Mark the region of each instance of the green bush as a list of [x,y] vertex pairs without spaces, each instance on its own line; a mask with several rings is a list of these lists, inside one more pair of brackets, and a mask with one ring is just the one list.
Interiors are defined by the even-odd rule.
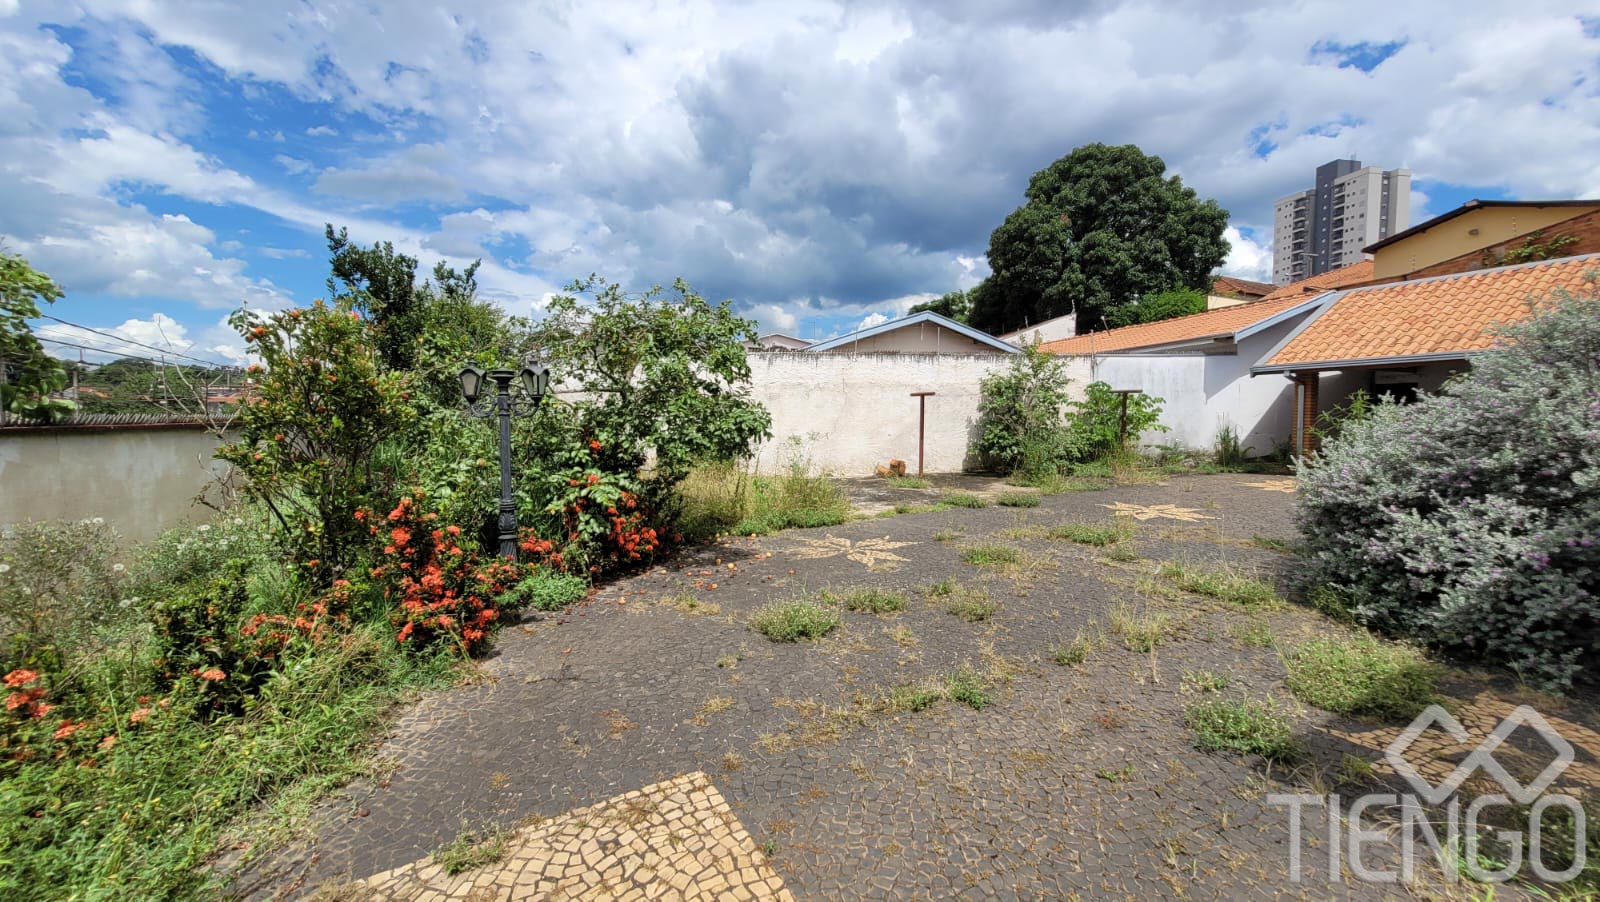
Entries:
[[976,449],[986,463],[1006,473],[1017,472],[1036,474],[1055,472],[1064,454],[1064,417],[1068,402],[1066,364],[1063,358],[1040,351],[1036,345],[1025,345],[1018,354],[1012,356],[1007,369],[992,373],[982,379],[978,426],[980,437]]
[[0,534],[0,640],[0,665],[7,671],[24,667],[62,674],[82,659],[94,656],[119,626],[137,619],[139,602],[129,595],[122,564],[115,563],[115,536],[101,519],[66,523],[29,522],[8,527]]
[[797,599],[769,605],[753,613],[750,618],[751,627],[775,642],[788,643],[803,639],[810,640],[820,639],[838,626],[840,619],[838,611],[832,607],[801,599]]
[[1186,722],[1195,735],[1194,746],[1203,751],[1226,751],[1259,756],[1270,761],[1290,761],[1300,756],[1304,750],[1294,737],[1288,717],[1279,707],[1268,701],[1215,699],[1201,702],[1187,708]]
[[1313,582],[1330,584],[1347,597],[1359,622],[1459,655],[1512,668],[1534,684],[1564,690],[1600,656],[1600,455],[1600,405],[1600,292],[1591,285],[1581,296],[1557,293],[1526,323],[1499,331],[1499,348],[1475,358],[1470,372],[1408,406],[1379,401],[1365,419],[1346,422],[1302,473],[1297,518],[1310,553]]
[[813,473],[808,460],[795,449],[783,471],[775,475],[748,475],[737,463],[707,464],[693,469],[677,487],[678,519],[682,535],[698,539],[724,532],[737,535],[762,535],[792,528],[811,528],[835,525],[846,521],[850,514],[849,500],[841,487],[829,477]]
[[1350,639],[1324,639],[1307,641],[1285,655],[1288,688],[1300,700],[1332,712],[1408,721],[1434,702],[1438,669],[1414,648],[1365,636]]
[[1026,492],[1005,492],[998,497],[997,502],[1000,506],[1019,508],[1031,508],[1038,507],[1041,503],[1039,495]]

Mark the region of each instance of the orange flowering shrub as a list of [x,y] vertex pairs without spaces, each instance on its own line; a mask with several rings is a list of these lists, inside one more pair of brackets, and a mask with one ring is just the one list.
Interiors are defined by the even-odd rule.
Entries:
[[[556,495],[547,512],[557,516],[565,539],[564,555],[555,555],[557,566],[572,570],[573,558],[580,558],[592,574],[643,563],[662,549],[665,532],[657,527],[658,513],[644,499],[636,480],[628,476],[586,467],[554,476]],[[590,441],[590,454],[599,454],[598,442]]]
[[500,615],[497,598],[519,580],[522,569],[500,557],[482,561],[476,552],[460,544],[461,531],[457,526],[440,524],[437,513],[424,512],[418,501],[419,495],[404,497],[386,516],[365,513],[371,534],[383,542],[380,563],[370,572],[394,608],[390,619],[397,628],[396,640],[409,647],[423,648],[441,641],[451,641],[469,655],[482,651]]

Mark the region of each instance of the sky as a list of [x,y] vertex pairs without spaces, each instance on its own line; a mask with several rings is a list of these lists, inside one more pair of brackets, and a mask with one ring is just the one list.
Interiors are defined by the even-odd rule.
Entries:
[[[515,314],[537,317],[551,293],[592,272],[638,289],[684,277],[709,299],[728,299],[762,328],[815,339],[843,333],[984,277],[988,234],[1019,203],[1030,174],[1085,142],[1135,143],[1231,213],[1226,273],[1269,281],[1272,200],[1310,185],[1316,165],[1341,156],[1413,171],[1412,223],[1476,198],[1600,198],[1600,2],[1153,2],[1017,0],[829,3],[814,0],[621,3],[209,2],[0,0],[0,245],[58,279],[68,295],[48,312],[66,321],[210,361],[240,362],[244,349],[225,321],[232,309],[301,306],[326,293],[325,223],[347,226],[359,242],[389,240],[424,263],[482,260],[481,293]],[[45,321],[55,352],[116,344],[96,333]]]

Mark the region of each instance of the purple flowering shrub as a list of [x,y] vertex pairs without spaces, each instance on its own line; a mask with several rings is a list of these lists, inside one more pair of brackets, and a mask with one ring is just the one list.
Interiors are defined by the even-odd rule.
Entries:
[[1581,296],[1561,292],[1539,305],[1535,318],[1498,330],[1498,348],[1475,359],[1472,370],[1412,404],[1377,403],[1368,417],[1348,424],[1303,471],[1298,519],[1310,550],[1315,578],[1343,595],[1357,619],[1379,630],[1404,635],[1452,654],[1509,667],[1534,684],[1561,690],[1596,674],[1600,644],[1600,294],[1592,283]]

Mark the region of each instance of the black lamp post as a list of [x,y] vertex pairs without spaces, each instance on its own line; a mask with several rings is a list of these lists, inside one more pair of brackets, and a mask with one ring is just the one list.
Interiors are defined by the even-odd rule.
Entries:
[[[535,362],[533,366],[523,368],[520,372],[504,369],[485,371],[469,366],[460,371],[459,378],[470,416],[482,418],[497,415],[499,423],[500,499],[498,521],[499,554],[515,562],[517,556],[517,527],[515,503],[513,498],[510,449],[511,417],[531,415],[548,392],[549,368],[541,362]],[[485,377],[494,382],[493,400],[483,394]],[[512,397],[513,382],[519,386],[518,396]]]

